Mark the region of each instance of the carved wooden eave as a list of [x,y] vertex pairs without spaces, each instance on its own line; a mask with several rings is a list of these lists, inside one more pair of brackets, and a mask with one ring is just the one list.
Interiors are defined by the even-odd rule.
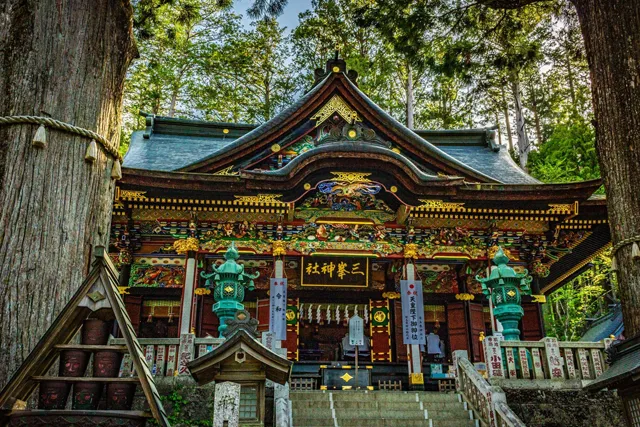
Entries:
[[363,121],[384,134],[384,138],[396,145],[404,152],[421,159],[427,165],[447,175],[463,177],[472,182],[496,182],[491,178],[462,164],[434,146],[425,142],[417,135],[390,117],[366,97],[342,72],[330,74],[324,81],[315,87],[296,103],[268,122],[248,133],[213,155],[182,168],[183,172],[200,172],[213,173],[224,169],[231,165],[254,159],[261,153],[267,153],[275,143],[280,146],[294,142],[315,129],[317,123],[309,119],[317,114],[320,109],[337,95],[361,117]]

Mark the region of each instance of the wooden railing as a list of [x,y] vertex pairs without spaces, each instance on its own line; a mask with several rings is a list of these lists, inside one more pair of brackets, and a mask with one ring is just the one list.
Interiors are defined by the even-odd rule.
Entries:
[[[153,375],[162,377],[167,376],[174,376],[178,375],[180,352],[180,338],[139,338],[138,340],[144,352],[146,361]],[[225,340],[217,338],[195,338],[194,350],[189,357],[187,354],[187,362],[204,355],[221,344]],[[124,339],[111,339],[108,344],[115,345],[124,345]]]
[[611,344],[612,340],[608,339],[598,342],[568,342],[558,341],[554,338],[545,338],[539,341],[510,341],[498,340],[493,337],[487,337],[483,342],[488,375],[491,378],[535,380],[545,379],[556,380],[592,380],[600,376],[608,369],[605,356],[605,351]]
[[467,352],[463,350],[456,350],[453,356],[456,375],[456,390],[461,393],[477,415],[487,424],[492,427],[525,427],[525,425],[506,404],[506,397],[504,391],[499,387],[492,386],[478,373],[473,365],[468,359]]

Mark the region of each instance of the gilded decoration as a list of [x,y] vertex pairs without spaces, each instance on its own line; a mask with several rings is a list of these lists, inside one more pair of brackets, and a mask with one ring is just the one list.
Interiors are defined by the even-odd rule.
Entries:
[[149,265],[132,264],[129,284],[130,287],[148,287],[171,288],[180,288],[184,284],[183,279],[185,272],[184,266]]
[[227,167],[213,173],[213,175],[222,176],[238,176],[240,172],[236,171],[233,171],[234,165],[231,165]]
[[418,246],[413,243],[409,243],[404,245],[404,258],[413,259],[417,259],[418,257]]
[[350,172],[331,172],[334,176],[334,180],[338,181],[342,181],[350,184],[355,183],[368,183],[373,182],[368,178],[372,173]]
[[198,288],[194,290],[195,295],[201,296],[205,295],[209,295],[211,294],[211,290],[204,288]]
[[284,241],[280,240],[276,240],[271,242],[272,246],[272,253],[274,257],[282,256],[286,255],[287,251],[286,244]]
[[120,200],[139,201],[144,201],[148,200],[147,196],[145,194],[148,192],[144,191],[122,190],[120,190],[118,195],[118,199]]
[[459,203],[445,202],[441,200],[419,199],[423,204],[418,207],[418,209],[422,209],[429,210],[434,209],[456,211],[464,211],[464,203]]
[[398,292],[392,291],[394,292],[385,292],[382,294],[382,298],[393,300],[395,299],[399,299],[400,297],[400,293]]
[[473,294],[467,293],[458,293],[460,294],[456,294],[455,297],[457,300],[464,301],[471,301],[475,299],[475,297]]
[[396,238],[391,236],[385,226],[334,224],[310,224],[298,233],[288,238],[288,248],[304,254],[308,254],[318,251],[342,250],[374,252],[384,256],[396,253],[401,253],[403,249],[401,242]]
[[[487,258],[492,259],[493,259],[495,255],[500,247],[501,246],[496,245],[491,247],[487,250]],[[513,255],[509,249],[503,248],[503,251],[506,256],[511,259],[514,259]]]
[[343,99],[339,95],[335,95],[314,115],[309,119],[316,121],[316,128],[335,113],[339,114],[344,120],[351,124],[362,121],[357,112],[347,105]]
[[179,239],[173,242],[173,246],[178,254],[185,254],[191,251],[196,253],[199,249],[200,243],[198,239],[193,237],[191,237],[184,239]]
[[577,203],[573,204],[549,204],[549,208],[547,212],[551,214],[568,214],[577,213]]
[[318,191],[304,200],[294,214],[296,218],[304,219],[309,222],[314,222],[320,217],[337,218],[363,218],[370,219],[377,223],[383,223],[393,220],[396,214],[383,200],[377,199],[376,195],[382,190],[382,186],[373,182],[366,178],[369,174],[365,173],[334,173],[336,176],[335,180],[320,182],[317,187]]
[[279,204],[283,204],[285,203],[278,199],[282,198],[282,194],[257,194],[259,195],[251,196],[239,195],[235,195],[236,201],[243,203],[268,203]]

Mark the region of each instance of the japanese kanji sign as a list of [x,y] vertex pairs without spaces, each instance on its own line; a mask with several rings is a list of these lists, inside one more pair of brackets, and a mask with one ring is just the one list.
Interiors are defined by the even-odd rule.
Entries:
[[286,316],[287,310],[287,278],[270,278],[270,307],[269,332],[273,333],[276,340],[286,340],[286,336],[287,320]]
[[332,257],[312,256],[314,257],[303,257],[301,261],[301,286],[348,287],[359,287],[363,288],[368,287],[369,277],[369,258],[354,258]]
[[424,311],[422,283],[418,280],[401,280],[401,297],[403,324],[403,340],[404,344],[426,344],[425,334]]
[[359,346],[364,345],[364,323],[362,317],[355,315],[349,319],[349,341],[350,345],[355,346]]

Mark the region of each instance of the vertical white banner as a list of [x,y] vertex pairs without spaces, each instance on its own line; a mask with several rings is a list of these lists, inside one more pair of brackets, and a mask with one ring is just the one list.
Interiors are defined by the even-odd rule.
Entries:
[[403,338],[404,344],[426,344],[426,339],[424,317],[424,309],[422,287],[422,283],[418,280],[401,280],[401,299],[403,323]]
[[287,278],[270,278],[270,307],[269,332],[273,333],[276,340],[286,340],[286,333],[287,323],[286,319],[287,303]]
[[349,341],[350,345],[355,346],[360,346],[364,345],[364,326],[363,319],[357,315],[354,316],[349,319]]

